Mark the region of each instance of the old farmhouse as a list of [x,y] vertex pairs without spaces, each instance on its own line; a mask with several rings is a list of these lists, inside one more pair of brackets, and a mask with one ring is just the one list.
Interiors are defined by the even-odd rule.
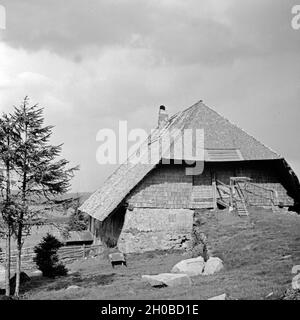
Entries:
[[208,107],[200,101],[192,106],[168,118],[165,107],[160,106],[158,127],[140,147],[139,152],[142,152],[171,130],[204,129],[204,169],[202,173],[194,175],[187,174],[186,168],[192,165],[184,162],[179,163],[174,151],[167,153],[161,149],[155,163],[133,163],[129,161],[121,165],[87,201],[79,208],[90,216],[90,230],[94,235],[94,241],[102,243],[110,247],[116,246],[124,252],[139,252],[158,249],[185,248],[191,238],[195,209],[205,209],[209,210],[228,208],[235,214],[242,216],[247,215],[249,206],[267,207],[275,211],[297,209],[300,200],[299,181],[295,174],[284,158]]

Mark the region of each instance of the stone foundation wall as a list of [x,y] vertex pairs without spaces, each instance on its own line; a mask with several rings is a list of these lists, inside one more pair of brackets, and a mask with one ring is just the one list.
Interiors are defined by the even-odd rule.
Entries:
[[194,210],[184,209],[167,209],[135,208],[133,211],[127,210],[124,223],[123,228],[118,241],[118,245],[119,249],[126,253],[135,252],[140,252],[156,250],[181,249],[187,248],[189,246],[192,236],[193,218]]

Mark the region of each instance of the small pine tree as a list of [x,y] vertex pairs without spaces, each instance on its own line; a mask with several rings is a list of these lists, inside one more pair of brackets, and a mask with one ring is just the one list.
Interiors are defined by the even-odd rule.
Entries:
[[58,250],[63,244],[52,235],[48,233],[42,240],[34,249],[35,255],[34,261],[40,271],[41,269],[43,276],[47,277],[52,278],[56,276],[63,276],[67,274],[67,269],[59,260],[57,253]]

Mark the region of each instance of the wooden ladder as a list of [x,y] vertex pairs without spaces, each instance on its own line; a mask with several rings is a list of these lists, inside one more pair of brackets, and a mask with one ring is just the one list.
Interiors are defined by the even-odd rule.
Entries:
[[236,209],[239,216],[248,216],[249,214],[249,212],[245,203],[245,201],[241,200],[243,201],[237,201],[236,204]]
[[239,216],[248,216],[249,214],[249,212],[247,208],[245,198],[243,193],[239,185],[235,185],[234,187],[236,192],[236,197],[235,195],[234,199],[236,210]]
[[217,191],[218,195],[217,199],[217,203],[223,206],[228,208],[232,205],[235,209],[239,216],[248,216],[249,214],[246,204],[246,202],[244,194],[241,188],[238,184],[233,186],[233,187],[235,191],[234,195],[232,192],[231,186],[227,185],[221,181],[217,180]]

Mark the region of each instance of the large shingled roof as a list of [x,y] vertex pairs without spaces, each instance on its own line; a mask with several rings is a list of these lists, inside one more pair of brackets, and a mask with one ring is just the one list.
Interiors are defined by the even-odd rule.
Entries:
[[[148,147],[150,141],[155,141],[165,133],[177,130],[192,129],[204,129],[204,149],[220,149],[227,150],[238,149],[244,160],[265,160],[282,159],[282,157],[267,147],[250,135],[223,117],[200,101],[187,109],[176,114],[169,119],[163,128],[157,128],[141,146],[140,151]],[[120,165],[106,180],[103,185],[88,198],[79,209],[102,222],[124,199],[137,184],[158,164],[161,159],[161,154],[155,163],[148,164],[127,162]]]

